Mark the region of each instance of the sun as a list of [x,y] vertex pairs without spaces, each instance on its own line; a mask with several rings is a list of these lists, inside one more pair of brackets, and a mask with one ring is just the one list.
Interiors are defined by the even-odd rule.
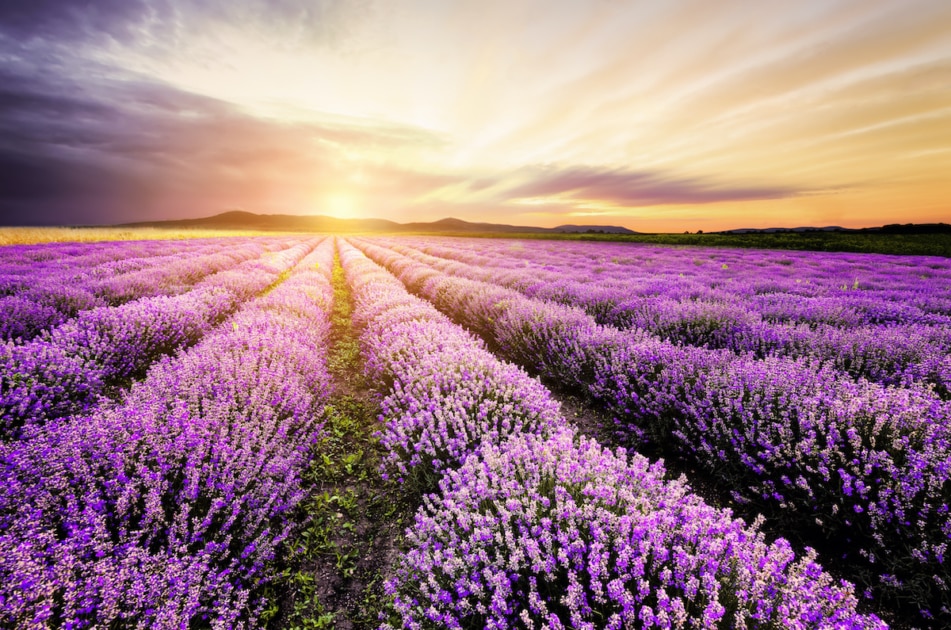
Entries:
[[352,194],[341,192],[334,192],[324,196],[322,206],[323,212],[340,219],[348,219],[357,217],[357,204],[356,200]]

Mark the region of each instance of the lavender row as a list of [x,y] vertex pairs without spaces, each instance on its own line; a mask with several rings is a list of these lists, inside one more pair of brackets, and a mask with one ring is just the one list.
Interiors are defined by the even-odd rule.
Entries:
[[41,423],[53,418],[89,412],[108,388],[141,376],[151,363],[160,357],[193,344],[244,302],[264,290],[313,248],[315,241],[301,243],[267,258],[247,261],[233,269],[216,273],[199,282],[192,291],[181,295],[146,298],[115,307],[101,307],[82,312],[79,316],[25,344],[5,342],[0,347],[0,434],[7,437],[14,436],[26,425]]
[[547,391],[519,369],[495,359],[477,339],[449,321],[429,304],[409,295],[399,281],[343,242],[340,257],[354,296],[354,316],[370,375],[380,380],[384,389],[382,442],[390,449],[385,466],[403,477],[422,469],[441,477],[438,492],[426,497],[407,536],[408,549],[385,588],[394,599],[393,617],[382,628],[512,628],[516,627],[589,628],[720,626],[759,628],[781,626],[884,628],[877,618],[857,615],[851,585],[835,583],[815,562],[811,552],[798,559],[784,539],[768,545],[756,528],[706,505],[680,481],[665,481],[663,467],[620,450],[612,452],[574,433]]
[[11,284],[15,278],[28,276],[35,272],[46,274],[75,270],[87,269],[127,259],[131,260],[169,254],[184,248],[204,247],[214,242],[208,239],[198,239],[185,242],[166,240],[72,243],[56,242],[33,245],[15,245],[0,247],[0,289],[4,294],[17,287]]
[[113,304],[120,304],[139,297],[180,292],[211,273],[226,270],[241,262],[255,258],[272,256],[303,241],[300,237],[284,239],[257,239],[244,241],[239,249],[238,243],[228,244],[217,242],[205,249],[190,253],[174,252],[164,257],[150,259],[148,265],[133,272],[118,275],[108,274],[100,278],[93,290]]
[[547,284],[581,281],[612,288],[631,298],[664,297],[680,303],[692,301],[733,305],[774,323],[839,326],[847,328],[864,325],[911,323],[929,325],[945,325],[951,322],[951,260],[932,257],[910,257],[802,252],[793,259],[767,251],[692,248],[688,250],[629,244],[562,243],[556,248],[547,242],[519,243],[517,249],[500,241],[489,241],[477,248],[458,240],[448,247],[400,238],[428,253],[492,269],[498,275],[514,274],[520,289],[530,289],[538,279]]
[[57,420],[31,430],[24,440],[0,445],[0,625],[7,627],[252,628],[263,604],[255,590],[272,577],[273,561],[298,524],[293,511],[307,493],[301,480],[321,432],[323,408],[331,387],[326,358],[332,292],[326,272],[333,262],[333,241],[327,239],[272,291],[244,306],[236,315],[194,347],[153,367],[144,381],[134,385],[123,405],[91,416]]
[[202,263],[212,262],[204,268],[198,266],[185,254],[121,261],[122,265],[134,263],[136,270],[118,275],[109,272],[118,265],[112,263],[87,270],[46,274],[38,270],[22,281],[27,285],[14,294],[0,298],[0,339],[22,342],[30,340],[42,332],[65,322],[84,310],[123,303],[137,298],[180,293],[189,288],[181,282],[173,284],[163,281],[168,269],[174,270],[182,260],[203,273],[194,275],[192,281],[247,259],[260,256],[264,251],[254,245],[240,249],[236,255],[226,256],[221,253],[202,257]]
[[[951,263],[939,258],[854,255],[844,271],[831,254],[807,253],[794,262],[766,252],[721,250],[698,266],[690,263],[691,254],[685,251],[628,244],[626,258],[611,253],[621,253],[616,244],[566,244],[555,256],[539,243],[523,244],[515,251],[498,242],[487,242],[477,255],[461,243],[440,247],[404,239],[390,243],[410,243],[430,254],[491,269],[493,274],[519,290],[534,291],[539,280],[555,298],[561,290],[576,296],[575,282],[594,283],[600,295],[592,296],[590,308],[607,312],[614,308],[619,296],[632,299],[664,298],[678,303],[695,302],[732,306],[767,322],[814,326],[828,325],[849,328],[862,325],[899,324],[945,325],[951,322],[951,297],[946,289],[951,285]],[[849,282],[830,285],[809,274],[821,275],[828,266],[838,276],[849,275]],[[589,246],[581,255],[571,256],[571,247]]]
[[[56,277],[66,281],[106,280],[122,274],[132,273],[160,262],[172,262],[177,258],[225,251],[239,242],[229,239],[203,239],[195,240],[134,242],[130,241],[87,244],[91,251],[86,254],[68,257],[61,256],[63,244],[51,243],[28,247],[26,252],[21,245],[0,248],[0,294],[13,295],[22,290],[30,288],[37,277]],[[251,240],[264,244],[277,243],[278,239],[270,238],[242,239],[242,243]]]
[[389,392],[380,405],[387,421],[381,433],[381,441],[389,453],[385,465],[402,479],[409,475],[438,475],[448,468],[455,468],[485,440],[497,444],[515,432],[548,432],[563,423],[559,408],[542,385],[515,366],[499,362],[481,343],[458,327],[428,303],[408,294],[399,281],[342,240],[339,245],[341,262],[354,299],[354,325],[358,328],[368,376]]
[[757,528],[705,504],[680,481],[665,481],[662,466],[650,466],[645,458],[609,451],[567,429],[547,438],[531,434],[516,435],[501,446],[488,445],[443,479],[440,494],[427,498],[406,538],[410,548],[398,565],[396,577],[387,583],[388,592],[395,597],[396,625],[409,628],[575,628],[587,630],[633,628],[887,628],[879,618],[857,614],[852,586],[836,582],[820,568],[811,550],[799,558],[784,539],[768,544]]
[[[769,356],[803,357],[828,362],[836,369],[886,385],[910,386],[919,383],[933,386],[940,397],[951,398],[951,326],[916,323],[883,325],[856,321],[855,328],[829,323],[848,316],[860,318],[852,307],[832,298],[814,298],[814,305],[827,316],[825,322],[793,323],[768,321],[756,308],[756,299],[764,296],[703,299],[670,294],[679,292],[676,281],[654,284],[647,295],[637,295],[630,285],[621,282],[605,283],[576,268],[559,273],[531,268],[500,269],[494,266],[480,266],[435,256],[396,243],[390,245],[393,249],[442,271],[472,279],[491,282],[519,290],[527,296],[581,307],[601,324],[622,328],[635,328],[678,344],[729,350],[762,358]],[[752,299],[745,307],[734,300]],[[801,303],[801,296],[786,296]],[[447,248],[439,248],[441,254],[448,255]]]
[[[36,270],[22,281],[29,284],[12,295],[0,297],[0,339],[27,341],[42,332],[76,316],[79,312],[100,306],[118,305],[138,298],[182,293],[207,275],[233,267],[242,262],[291,245],[290,240],[267,242],[259,240],[238,243],[222,242],[197,249],[193,247],[165,255],[116,261],[86,269],[73,268],[53,273]],[[128,270],[119,274],[120,265]]]
[[[102,262],[114,260],[131,255],[135,256],[166,251],[173,251],[183,244],[192,244],[200,246],[219,240],[229,240],[225,238],[206,238],[175,240],[167,239],[154,239],[111,241],[87,241],[83,242],[57,241],[40,243],[7,245],[0,248],[0,268],[10,265],[58,264],[62,265],[83,264],[92,259],[97,259]],[[120,252],[132,252],[121,255]],[[117,244],[121,249],[116,249]]]
[[661,292],[677,300],[703,300],[717,302],[756,301],[758,310],[771,320],[852,326],[864,323],[947,323],[951,308],[947,287],[951,284],[951,260],[937,257],[807,252],[783,252],[692,247],[687,249],[625,243],[606,243],[487,240],[473,243],[464,239],[422,240],[398,239],[415,245],[426,252],[479,265],[573,277],[605,284],[623,282],[631,294],[644,298]]
[[830,537],[859,577],[872,574],[878,592],[910,597],[928,614],[949,614],[951,574],[945,561],[951,530],[948,511],[951,504],[951,440],[951,405],[917,390],[888,388],[864,381],[853,381],[828,368],[802,360],[772,359],[757,361],[726,352],[679,346],[648,337],[599,325],[579,309],[532,300],[512,290],[444,274],[390,250],[360,242],[361,250],[396,274],[412,290],[487,339],[501,354],[558,382],[585,390],[615,415],[619,432],[636,441],[646,436],[695,461],[739,501],[750,502],[818,543]]

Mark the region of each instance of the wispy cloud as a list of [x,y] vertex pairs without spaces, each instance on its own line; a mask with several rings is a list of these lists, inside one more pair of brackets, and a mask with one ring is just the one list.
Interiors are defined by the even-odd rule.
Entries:
[[389,123],[374,125],[365,121],[287,122],[255,118],[232,104],[133,77],[75,85],[59,75],[17,73],[0,68],[0,173],[0,222],[7,224],[30,223],[90,223],[139,220],[209,213],[235,206],[299,213],[320,211],[320,194],[356,177],[376,195],[412,196],[449,183],[448,176],[380,160],[360,160],[359,155],[405,154],[440,146],[444,139],[425,130]]
[[508,199],[558,197],[564,199],[599,201],[622,206],[640,206],[674,204],[704,204],[728,201],[743,201],[785,198],[798,195],[801,191],[786,187],[770,187],[719,185],[698,179],[682,178],[660,172],[642,172],[613,167],[583,166],[537,166],[520,170],[514,176],[528,181],[501,192]]
[[201,2],[172,2],[165,0],[30,0],[0,3],[0,30],[6,37],[24,42],[40,40],[48,44],[75,46],[79,44],[104,45],[110,40],[125,46],[147,46],[157,50],[169,51],[182,46],[192,47],[202,37],[218,35],[224,27],[251,30],[274,45],[289,47],[332,44],[340,41],[366,9],[369,2],[358,0],[343,2],[331,0],[205,0]]
[[784,224],[782,213],[795,213],[790,221],[860,225],[908,220],[933,221],[949,213],[951,159],[944,131],[951,122],[951,4],[941,0],[804,0],[794,3],[749,3],[744,0],[645,2],[430,0],[390,3],[373,0],[88,0],[33,0],[0,5],[0,220],[107,221],[207,213],[236,205],[266,211],[321,212],[328,196],[368,214],[413,220],[453,215],[471,219],[524,216],[540,224],[559,222],[566,215],[610,216],[637,230],[637,222],[701,223]]

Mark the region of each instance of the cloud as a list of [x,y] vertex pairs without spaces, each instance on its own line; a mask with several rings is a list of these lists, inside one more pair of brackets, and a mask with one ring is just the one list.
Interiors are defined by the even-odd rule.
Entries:
[[367,1],[336,2],[329,0],[206,0],[202,2],[187,3],[164,0],[87,0],[81,3],[70,0],[13,1],[0,3],[0,33],[19,42],[41,41],[67,46],[85,43],[97,46],[109,39],[124,45],[141,45],[146,41],[152,47],[171,49],[186,43],[194,36],[220,27],[253,28],[277,46],[293,46],[336,43],[346,35],[354,18],[359,17],[367,8]]
[[659,172],[629,170],[622,168],[591,166],[532,166],[520,170],[515,174],[524,181],[498,194],[510,200],[553,197],[605,202],[620,206],[636,206],[715,203],[727,201],[743,201],[785,198],[798,195],[803,191],[782,187],[720,185],[698,179],[677,177]]
[[75,83],[53,65],[28,67],[13,65],[0,68],[0,215],[0,224],[94,224],[196,216],[240,205],[254,210],[306,213],[318,212],[322,191],[335,190],[358,175],[375,194],[414,195],[449,183],[453,177],[423,172],[383,159],[359,159],[367,155],[406,154],[440,145],[442,137],[414,127],[337,118],[315,122],[283,122],[253,117],[232,104],[133,76],[112,75]]
[[720,216],[727,212],[772,216],[787,211],[864,212],[873,205],[894,213],[946,209],[948,154],[940,150],[949,119],[951,4],[937,0],[912,0],[907,4],[846,2],[751,6],[742,0],[627,3],[458,2],[435,12],[424,3],[312,0],[0,0],[0,221],[91,222],[194,216],[236,206],[264,212],[321,212],[321,199],[344,198],[363,214],[428,212],[441,216],[556,217],[587,212],[623,213],[632,218],[673,213],[678,208]]

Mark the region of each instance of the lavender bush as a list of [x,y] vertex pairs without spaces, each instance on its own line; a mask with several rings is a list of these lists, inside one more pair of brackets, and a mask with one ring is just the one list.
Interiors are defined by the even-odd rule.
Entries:
[[[798,560],[785,540],[767,546],[761,533],[706,505],[681,482],[664,482],[662,467],[601,449],[592,441],[576,438],[544,389],[518,371],[512,372],[520,387],[503,387],[508,367],[484,352],[483,345],[411,296],[390,276],[346,244],[341,245],[341,261],[354,288],[355,312],[372,372],[385,378],[383,443],[389,450],[388,461],[403,473],[428,458],[442,477],[439,494],[428,496],[407,536],[408,549],[385,588],[394,599],[392,624],[405,628],[612,627],[718,627],[775,627],[809,623],[814,627],[885,627],[877,618],[857,615],[850,585],[836,583],[816,565],[811,553]],[[544,409],[545,422],[524,422],[526,409],[535,414]]]
[[396,576],[387,582],[399,624],[406,628],[708,628],[886,628],[878,618],[857,614],[851,585],[836,582],[817,565],[811,552],[798,559],[784,539],[768,545],[762,534],[723,511],[714,510],[690,493],[682,481],[665,481],[662,467],[641,457],[628,459],[623,451],[611,452],[567,429],[547,439],[531,434],[518,435],[500,446],[489,445],[443,479],[439,494],[427,498],[407,534],[410,551],[400,558]]
[[438,314],[432,306],[409,296],[398,281],[344,242],[340,247],[342,265],[353,286],[355,320],[360,323],[362,347],[370,375],[385,382],[387,393],[381,404],[381,441],[388,453],[384,462],[388,474],[426,476],[460,464],[465,457],[487,443],[498,443],[512,434],[527,431],[547,432],[563,422],[557,405],[540,383],[515,366],[501,362],[484,349],[483,345]]
[[[888,385],[930,384],[946,399],[951,387],[946,361],[951,352],[950,299],[941,293],[942,280],[946,291],[951,284],[948,265],[926,258],[935,277],[918,278],[909,273],[915,269],[901,257],[807,254],[830,268],[806,272],[806,290],[799,276],[790,284],[791,267],[773,261],[759,252],[729,252],[728,268],[706,264],[699,270],[675,273],[686,257],[670,249],[627,245],[626,250],[603,245],[583,256],[570,250],[586,244],[571,244],[548,255],[539,242],[516,252],[524,255],[512,261],[508,251],[465,252],[463,242],[453,241],[455,247],[434,245],[430,240],[415,244],[438,257],[402,244],[403,240],[392,242],[393,250],[451,275],[504,285],[532,297],[581,307],[599,323],[615,327],[639,329],[676,344],[723,348],[761,358],[772,356],[802,357],[824,361],[843,371]],[[865,281],[860,292],[822,283],[839,277],[861,275]],[[624,265],[619,256],[610,256],[611,264],[603,265],[611,252],[624,253]],[[640,256],[631,261],[632,250]],[[799,265],[794,275],[803,275]],[[658,254],[649,258],[644,251]]]
[[951,531],[948,508],[951,503],[949,476],[951,405],[924,390],[885,388],[803,360],[777,358],[761,361],[723,351],[670,344],[640,333],[629,334],[597,324],[576,309],[531,300],[509,289],[441,274],[395,252],[360,241],[361,248],[399,275],[406,285],[491,341],[493,349],[558,381],[586,389],[617,416],[619,429],[639,439],[646,435],[699,463],[726,489],[819,543],[831,536],[843,549],[856,578],[876,587],[876,592],[912,602],[927,616],[951,614],[950,575],[944,560]]
[[265,261],[250,260],[233,269],[210,275],[185,294],[173,297],[144,298],[116,307],[104,307],[82,312],[79,316],[25,344],[5,342],[0,347],[0,435],[15,436],[23,426],[66,415],[88,412],[97,402],[105,387],[140,377],[152,362],[182,347],[192,345],[243,302],[263,290],[315,246],[313,241],[291,247]]
[[327,278],[312,267],[316,264],[329,265],[334,251],[329,239],[268,295],[251,303],[196,346],[153,367],[144,381],[135,385],[122,405],[91,416],[56,420],[30,429],[23,439],[0,446],[2,489],[0,496],[0,625],[22,627],[250,628],[262,604],[255,595],[282,543],[298,525],[290,516],[305,494],[301,478],[320,434],[322,407],[330,390],[326,351],[332,293]]
[[35,287],[21,294],[0,298],[0,339],[25,341],[31,339],[43,331],[58,325],[75,316],[81,311],[105,305],[105,301],[86,290],[54,281],[55,287]]
[[227,240],[172,242],[162,242],[160,250],[150,250],[155,254],[142,257],[125,257],[142,251],[135,243],[116,245],[111,250],[99,251],[101,255],[79,256],[64,260],[48,260],[45,264],[36,262],[26,252],[11,248],[0,257],[0,293],[9,293],[0,298],[0,339],[26,341],[88,309],[109,305],[119,305],[134,299],[164,295],[175,295],[186,291],[203,277],[235,266],[240,263],[292,245],[292,239],[248,239],[237,245]]

